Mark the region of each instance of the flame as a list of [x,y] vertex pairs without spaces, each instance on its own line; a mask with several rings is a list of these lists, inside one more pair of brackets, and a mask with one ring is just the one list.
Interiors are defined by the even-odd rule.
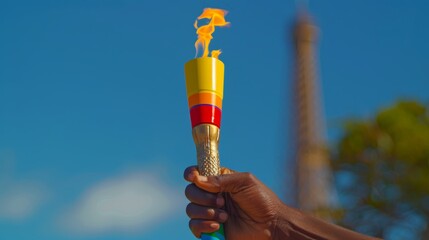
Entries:
[[222,52],[221,50],[215,50],[211,51],[211,56],[214,58],[218,58],[219,56]]
[[[209,8],[205,8],[203,12],[197,19],[194,24],[194,26],[197,30],[198,39],[195,43],[196,52],[198,56],[198,50],[200,46],[204,49],[202,57],[208,57],[209,53],[209,45],[212,38],[212,35],[215,30],[215,27],[223,27],[228,26],[231,24],[225,20],[225,16],[228,12],[224,10],[220,9]],[[209,23],[198,28],[198,20],[202,19],[208,19]],[[210,55],[215,58],[218,58],[221,53],[221,50],[213,50]]]

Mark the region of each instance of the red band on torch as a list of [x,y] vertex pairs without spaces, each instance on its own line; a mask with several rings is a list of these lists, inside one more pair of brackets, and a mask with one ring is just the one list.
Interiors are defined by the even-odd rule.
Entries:
[[192,128],[200,124],[211,124],[215,125],[219,128],[220,128],[221,116],[221,111],[218,107],[211,105],[199,105],[192,107],[190,110],[190,114],[191,118]]

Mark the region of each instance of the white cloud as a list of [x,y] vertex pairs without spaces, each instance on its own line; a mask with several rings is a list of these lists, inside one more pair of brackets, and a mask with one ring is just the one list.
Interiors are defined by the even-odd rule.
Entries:
[[28,182],[23,182],[25,183],[1,184],[4,191],[0,195],[0,218],[8,219],[13,220],[21,220],[32,216],[40,206],[44,203],[47,198],[47,191],[42,185],[34,183]]
[[81,234],[100,234],[116,232],[137,232],[148,227],[173,213],[182,202],[177,203],[177,197],[179,193],[160,181],[161,180],[144,172],[135,172],[105,180],[93,186],[87,190],[79,200],[65,215],[61,222],[63,226],[66,230]]

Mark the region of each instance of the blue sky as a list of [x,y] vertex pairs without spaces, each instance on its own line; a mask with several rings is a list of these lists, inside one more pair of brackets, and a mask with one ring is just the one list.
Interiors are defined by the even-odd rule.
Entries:
[[[227,18],[232,24],[230,28],[217,29],[211,47],[223,49],[221,59],[226,65],[221,144],[221,160],[224,165],[240,171],[251,171],[283,197],[289,186],[284,182],[290,132],[291,40],[291,25],[297,10],[295,1],[208,1],[204,0],[172,1],[90,0],[14,1],[2,0],[0,7],[0,239],[165,239],[173,235],[185,240],[193,238],[187,227],[187,218],[184,212],[186,201],[182,193],[186,184],[182,179],[183,168],[196,162],[191,132],[184,81],[183,64],[195,56],[194,42],[196,38],[192,23],[205,7],[223,8],[229,11]],[[348,1],[309,1],[309,8],[320,28],[318,57],[323,101],[329,139],[335,140],[338,121],[346,117],[366,117],[378,109],[404,97],[428,101],[429,55],[429,5],[428,1],[370,0]]]

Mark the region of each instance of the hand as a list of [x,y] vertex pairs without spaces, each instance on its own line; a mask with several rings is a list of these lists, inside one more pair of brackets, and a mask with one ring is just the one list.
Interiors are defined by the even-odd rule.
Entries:
[[225,223],[225,236],[227,240],[345,240],[374,240],[375,238],[363,235],[324,221],[303,213],[286,205],[268,188],[251,174],[247,173],[238,173],[226,168],[222,168],[221,175],[208,177],[200,176],[196,167],[188,167],[184,173],[185,179],[193,184],[188,185],[185,191],[186,196],[191,202],[187,207],[186,212],[191,219],[189,223],[190,229],[196,237],[200,237],[201,233],[210,233],[219,229],[219,223]]
[[183,174],[186,180],[193,183],[187,186],[185,193],[190,202],[185,210],[190,218],[189,226],[191,230],[196,237],[200,237],[201,233],[206,233],[213,232],[219,229],[219,223],[224,223],[226,240],[260,240],[271,239],[276,230],[276,223],[280,210],[283,206],[282,202],[273,192],[250,173],[238,173],[226,168],[222,168],[221,175],[217,176],[206,177],[200,175],[196,167],[188,167]]

